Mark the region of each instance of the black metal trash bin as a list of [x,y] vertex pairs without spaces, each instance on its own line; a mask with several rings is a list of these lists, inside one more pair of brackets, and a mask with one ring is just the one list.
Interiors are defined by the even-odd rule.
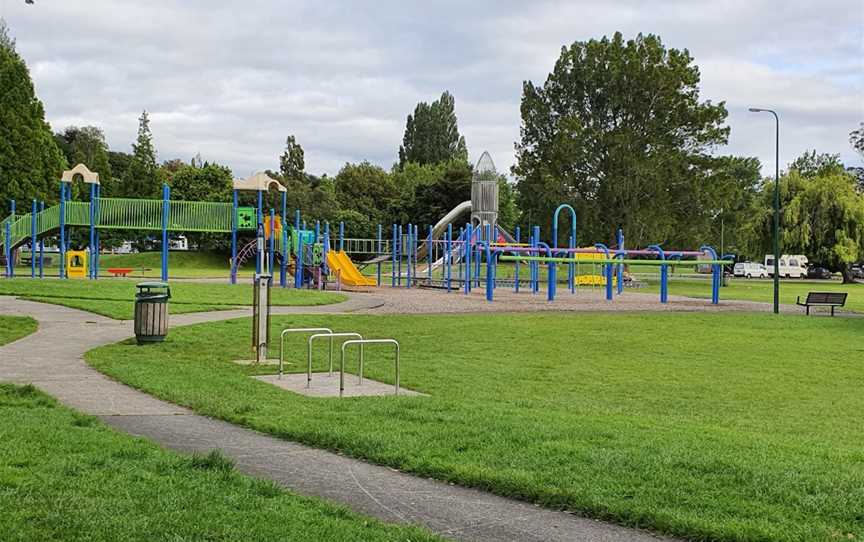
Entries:
[[134,330],[138,344],[158,342],[164,341],[168,330],[168,301],[170,297],[170,289],[167,283],[161,282],[144,282],[136,285],[137,290],[135,299],[134,322]]

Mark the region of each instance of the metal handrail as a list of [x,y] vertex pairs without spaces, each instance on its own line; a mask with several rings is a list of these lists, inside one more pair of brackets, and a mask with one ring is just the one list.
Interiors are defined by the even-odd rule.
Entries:
[[400,368],[400,347],[399,342],[394,339],[362,339],[358,340],[350,340],[343,342],[341,347],[340,368],[340,399],[343,395],[344,389],[344,372],[345,350],[348,345],[359,344],[361,347],[360,370],[360,382],[362,382],[362,346],[366,344],[393,344],[395,348],[395,395],[399,394]]
[[[314,339],[318,338],[329,337],[331,346],[330,351],[330,360],[329,376],[332,376],[332,346],[334,337],[355,337],[362,340],[364,338],[358,333],[351,332],[335,333],[331,332],[327,333],[314,334],[309,337],[307,343],[307,388],[311,388],[312,364],[312,346]],[[362,364],[363,355],[362,345],[361,348],[360,356]]]
[[[281,379],[283,372],[283,368],[284,338],[287,333],[296,333],[300,332],[304,333],[325,332],[333,333],[332,329],[328,328],[286,328],[281,332],[280,337],[279,360],[279,373],[278,378]],[[332,365],[332,341],[331,339],[330,348],[330,355],[331,367]]]

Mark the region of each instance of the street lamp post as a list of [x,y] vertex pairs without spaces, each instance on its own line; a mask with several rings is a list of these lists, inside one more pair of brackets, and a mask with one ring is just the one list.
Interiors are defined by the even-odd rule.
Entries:
[[779,215],[780,203],[779,180],[779,118],[776,112],[770,109],[754,108],[749,108],[749,111],[754,113],[763,112],[771,113],[775,119],[775,175],[774,208],[773,249],[774,253],[774,291],[773,310],[775,314],[779,314],[779,261],[780,257],[779,240]]

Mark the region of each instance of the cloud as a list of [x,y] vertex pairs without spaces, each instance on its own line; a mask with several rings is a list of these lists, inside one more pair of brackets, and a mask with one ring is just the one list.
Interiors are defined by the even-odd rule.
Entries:
[[858,0],[826,0],[817,7],[801,0],[777,4],[768,0],[699,2],[504,1],[406,3],[393,0],[370,3],[257,0],[244,2],[90,0],[84,2],[7,2],[0,5],[31,71],[51,124],[57,130],[70,124],[102,126],[113,149],[130,150],[141,109],[148,109],[160,159],[189,158],[197,153],[230,166],[239,175],[277,166],[286,135],[295,134],[305,149],[309,172],[334,174],[346,162],[366,159],[388,168],[396,159],[406,117],[418,101],[430,101],[447,89],[456,97],[457,115],[473,158],[489,149],[499,169],[507,170],[514,160],[513,145],[519,136],[519,105],[523,80],[543,83],[563,45],[620,31],[629,37],[639,32],[659,34],[668,47],[688,48],[702,71],[702,98],[726,101],[732,130],[729,146],[717,152],[759,156],[768,171],[773,169],[773,130],[767,118],[745,112],[749,106],[774,107],[781,113],[781,153],[784,164],[808,148],[840,154],[849,162],[859,161],[847,143],[848,134],[864,117],[864,5]]

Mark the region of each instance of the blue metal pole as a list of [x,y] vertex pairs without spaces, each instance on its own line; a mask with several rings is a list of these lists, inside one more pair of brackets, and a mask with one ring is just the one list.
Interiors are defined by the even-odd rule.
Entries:
[[304,286],[303,275],[304,258],[303,257],[305,249],[304,248],[304,235],[297,234],[297,251],[295,255],[296,260],[295,273],[295,288],[301,288]]
[[35,279],[36,275],[36,262],[37,240],[37,202],[34,198],[32,201],[31,220],[31,240],[30,244],[31,260],[31,279]]
[[[5,224],[5,238],[4,249],[6,261],[6,276],[10,278],[14,276],[13,272],[11,242],[11,220]],[[11,200],[10,204],[12,220],[14,219],[15,211],[15,204],[14,200]]]
[[96,184],[91,184],[90,187],[89,219],[90,219],[89,253],[89,277],[92,281],[94,277],[93,273],[95,265],[95,198],[96,200],[95,191]]
[[665,264],[666,258],[665,253],[659,245],[651,245],[647,247],[650,250],[656,251],[660,260],[664,262],[661,266],[660,271],[661,280],[660,285],[660,299],[661,303],[667,303],[668,299],[668,264]]
[[320,220],[316,220],[314,234],[314,243],[317,243],[316,244],[320,242],[321,229],[321,225]]
[[402,258],[404,251],[404,226],[400,224],[397,233],[398,252],[398,256],[396,261],[398,268],[397,283],[400,287],[402,284]]
[[339,227],[339,250],[340,252],[344,251],[344,222],[340,220]]
[[[623,278],[623,271],[624,265],[619,263],[617,266],[617,292],[620,296],[623,292],[624,283]],[[618,228],[617,236],[618,248],[622,255],[622,259],[626,257],[626,252],[624,246],[624,233],[622,228]]]
[[381,260],[382,250],[382,226],[379,222],[377,230],[377,244],[376,259],[378,260],[376,273],[377,275],[377,280],[376,284],[379,288],[381,285],[381,270],[382,264]]
[[162,244],[161,279],[165,283],[168,279],[168,261],[169,253],[168,226],[170,206],[169,200],[170,198],[170,188],[167,184],[163,184],[162,226]]
[[[568,282],[569,288],[571,293],[575,293],[575,266],[572,262],[568,264]],[[575,249],[575,238],[572,234],[569,239],[568,245],[570,249]],[[574,259],[577,257],[576,254],[571,252],[570,257]]]
[[330,234],[329,221],[325,221],[324,228],[324,232],[322,240],[322,269],[326,275],[328,271],[327,258],[327,254],[330,249]]
[[[514,261],[514,291],[518,294],[520,283],[519,272],[520,264],[519,260]],[[519,226],[516,226],[515,231],[515,240],[518,246],[521,242],[521,231]]]
[[[263,191],[257,191],[256,212],[256,233],[263,225],[264,220],[263,211]],[[255,255],[256,274],[260,274],[262,272],[261,265],[261,255],[257,251],[257,244],[256,246],[256,257]]]
[[281,192],[281,252],[280,275],[280,287],[285,288],[287,285],[287,267],[288,259],[290,255],[290,251],[288,247],[288,231],[289,227],[287,221],[287,192]]
[[412,274],[416,282],[418,277],[417,268],[418,257],[419,235],[419,225],[415,224],[413,233],[412,237],[413,257],[412,261],[413,269]]
[[269,243],[268,266],[268,272],[272,278],[275,258],[275,239],[276,235],[275,228],[275,210],[272,208],[270,208],[270,234]]
[[409,222],[408,227],[408,236],[407,241],[408,245],[406,249],[407,255],[407,276],[406,287],[409,288],[411,287],[412,274],[412,256],[413,250],[412,246],[413,234],[413,226]]
[[236,284],[237,274],[237,221],[238,199],[238,194],[237,190],[233,190],[232,205],[232,213],[231,250],[231,259],[230,280],[231,284]]
[[397,225],[394,223],[392,226],[391,256],[391,287],[396,287],[397,248]]
[[451,293],[452,267],[452,223],[448,223],[447,228],[447,234],[444,259],[445,257],[446,271],[446,284],[447,292]]
[[486,298],[489,302],[493,301],[494,290],[493,267],[493,263],[491,255],[492,231],[492,225],[487,223],[486,228],[485,254],[486,260]]
[[[39,241],[39,277],[44,279],[44,234]],[[40,201],[40,213],[44,218],[45,203],[44,201]]]
[[60,224],[59,247],[60,254],[59,271],[59,278],[65,278],[65,255],[66,251],[65,236],[65,201],[66,183],[60,181]]
[[300,249],[300,244],[302,237],[300,226],[301,226],[301,214],[299,209],[295,209],[295,219],[294,238],[297,244],[295,248],[293,245],[287,249],[289,256],[293,253],[295,258],[296,265],[295,265],[294,288],[302,288],[302,261]]
[[466,225],[465,234],[466,241],[465,248],[465,282],[464,293],[466,294],[470,293],[472,285],[472,263],[471,258],[473,249],[472,245],[473,235],[473,225],[470,223]]
[[462,243],[459,247],[459,251],[460,255],[458,265],[458,280],[462,281],[464,277],[463,267],[464,263],[464,251],[465,231],[463,227],[460,227],[458,241]]
[[[532,281],[534,282],[532,289],[535,294],[540,292],[540,262],[532,259],[531,266],[533,273]],[[534,254],[539,257],[540,253],[539,249],[540,245],[540,226],[534,226],[534,233],[531,240],[531,245],[535,250]]]
[[101,249],[99,225],[100,221],[100,209],[101,185],[97,184],[96,187],[96,192],[94,216],[94,221],[96,228],[94,233],[95,241],[94,266],[94,279],[98,280],[99,276],[100,262],[100,253]]

